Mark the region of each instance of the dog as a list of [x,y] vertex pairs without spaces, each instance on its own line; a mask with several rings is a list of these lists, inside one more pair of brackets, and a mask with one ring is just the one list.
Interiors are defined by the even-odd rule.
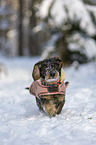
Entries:
[[32,76],[34,80],[34,81],[31,85],[29,89],[30,94],[34,95],[36,99],[37,107],[38,105],[39,109],[45,112],[51,117],[55,116],[60,114],[65,103],[65,97],[66,87],[68,86],[69,82],[64,83],[65,75],[64,71],[62,69],[62,61],[57,57],[53,57],[55,58],[47,58],[42,61],[40,61],[34,65],[33,72],[32,71]]

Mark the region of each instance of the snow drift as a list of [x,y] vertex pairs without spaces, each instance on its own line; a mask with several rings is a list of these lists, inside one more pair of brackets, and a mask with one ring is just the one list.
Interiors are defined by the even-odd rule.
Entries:
[[0,82],[0,144],[5,145],[33,145],[31,144],[38,145],[46,145],[44,144],[51,145],[79,145],[96,145],[96,66],[96,62],[92,62],[84,65],[80,65],[78,69],[75,69],[74,64],[68,68],[63,68],[66,74],[66,78],[70,83],[67,89],[66,100],[65,105],[61,114],[57,116],[50,119],[50,118],[43,113],[39,111],[37,105],[36,107],[35,99],[25,88],[31,84],[32,80],[31,75],[33,66],[36,62],[40,60],[40,58],[22,58],[6,59],[1,57],[0,59],[7,67],[9,76],[4,78]]

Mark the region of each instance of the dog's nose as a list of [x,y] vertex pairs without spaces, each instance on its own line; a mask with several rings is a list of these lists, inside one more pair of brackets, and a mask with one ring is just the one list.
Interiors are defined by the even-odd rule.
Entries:
[[55,76],[55,71],[51,71],[53,72],[50,72],[50,76],[53,77]]

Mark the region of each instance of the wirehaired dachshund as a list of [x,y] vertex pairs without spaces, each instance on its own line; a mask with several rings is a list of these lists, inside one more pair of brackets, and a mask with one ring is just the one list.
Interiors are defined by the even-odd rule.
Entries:
[[35,64],[33,69],[32,76],[34,80],[34,81],[31,85],[29,89],[29,92],[33,95],[35,96],[37,105],[39,108],[39,109],[44,111],[45,112],[51,117],[55,116],[60,114],[65,103],[65,99],[66,87],[68,86],[69,82],[65,82],[64,84],[65,74],[62,68],[62,61],[57,57],[53,57],[55,58],[47,58],[42,61],[39,61],[39,62]]

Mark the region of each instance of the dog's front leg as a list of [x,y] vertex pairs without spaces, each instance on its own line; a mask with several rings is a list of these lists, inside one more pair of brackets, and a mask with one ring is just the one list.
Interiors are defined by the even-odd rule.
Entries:
[[56,107],[52,100],[48,100],[47,103],[44,104],[44,107],[46,112],[50,117],[54,117],[56,114]]
[[55,100],[57,100],[56,105],[56,111],[57,109],[56,114],[60,115],[58,114],[60,114],[65,103],[65,95],[57,95],[54,97],[58,98]]
[[40,110],[41,110],[42,112],[43,108],[41,100],[36,97],[35,96],[36,100],[36,103]]
[[57,113],[55,113],[59,115],[61,112],[65,102],[65,100],[61,101],[63,102],[59,102],[59,104],[57,108]]

